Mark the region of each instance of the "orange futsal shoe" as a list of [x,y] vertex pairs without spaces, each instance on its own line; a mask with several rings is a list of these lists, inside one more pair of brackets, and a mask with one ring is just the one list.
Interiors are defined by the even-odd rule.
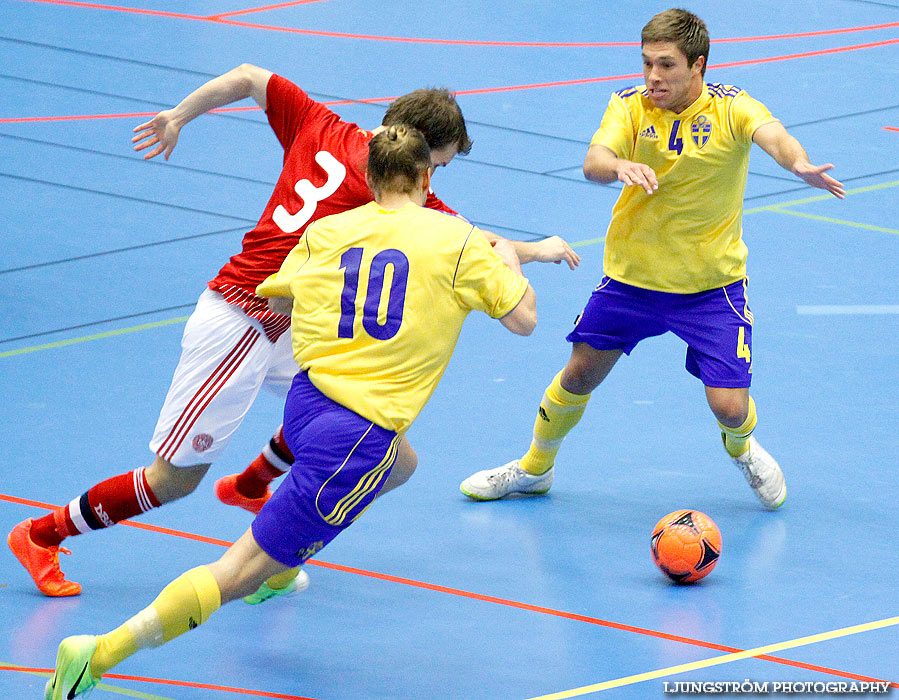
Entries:
[[263,496],[256,498],[250,498],[242,494],[238,491],[236,483],[238,475],[233,474],[224,477],[215,482],[214,489],[216,497],[225,504],[242,508],[254,514],[258,514],[267,501],[271,498],[272,493],[270,489],[266,488],[266,492]]
[[27,519],[13,528],[8,537],[9,548],[31,576],[41,592],[48,596],[55,597],[74,596],[80,594],[82,589],[81,585],[75,582],[66,580],[59,566],[59,553],[72,554],[69,550],[55,546],[47,548],[39,546],[32,541],[30,535],[32,524],[32,519]]

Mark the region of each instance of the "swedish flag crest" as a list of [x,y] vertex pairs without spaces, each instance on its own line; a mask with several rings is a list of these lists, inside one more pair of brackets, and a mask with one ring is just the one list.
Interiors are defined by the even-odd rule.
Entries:
[[709,139],[712,131],[712,122],[704,115],[699,115],[693,122],[691,128],[691,135],[696,145],[700,149],[705,146]]

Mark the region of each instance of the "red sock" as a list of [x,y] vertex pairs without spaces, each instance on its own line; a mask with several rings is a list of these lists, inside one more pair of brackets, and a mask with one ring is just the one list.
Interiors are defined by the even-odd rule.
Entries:
[[235,484],[238,492],[247,498],[260,498],[265,494],[269,483],[286,472],[294,462],[294,458],[283,437],[283,426],[281,426],[260,454],[237,478]]
[[31,540],[42,547],[57,546],[67,537],[109,527],[124,519],[135,516],[161,505],[148,485],[143,467],[114,477],[97,484],[65,506],[57,508],[51,513],[32,522]]

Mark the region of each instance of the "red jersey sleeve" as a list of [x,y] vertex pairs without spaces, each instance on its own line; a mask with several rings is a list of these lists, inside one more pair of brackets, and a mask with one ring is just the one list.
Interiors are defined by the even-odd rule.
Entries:
[[270,125],[286,153],[290,148],[298,134],[302,131],[304,124],[309,120],[316,117],[320,111],[329,111],[324,106],[313,100],[300,88],[290,81],[274,73],[267,84],[266,97],[266,115]]

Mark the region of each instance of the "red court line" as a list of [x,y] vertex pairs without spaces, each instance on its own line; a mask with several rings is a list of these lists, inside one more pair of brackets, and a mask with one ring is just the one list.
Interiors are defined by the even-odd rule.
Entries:
[[211,15],[207,16],[207,19],[219,19],[227,17],[253,13],[266,11],[288,7],[313,3],[323,1],[321,0],[294,0],[290,2],[284,2],[279,4],[230,12]]
[[899,128],[886,126],[887,127],[882,127],[886,130],[899,132]]
[[[737,648],[591,617],[463,590],[333,563],[310,559],[307,564],[319,567],[446,594],[586,623],[613,629],[729,653],[738,653],[745,650]],[[769,655],[760,655],[755,658],[780,664],[849,679],[870,682],[889,683],[880,679]],[[120,524],[201,542],[230,546],[231,542],[166,528],[123,520]],[[55,507],[38,501],[0,494],[0,500],[51,510]],[[891,687],[899,688],[899,683],[890,683]]]
[[[71,0],[22,0],[29,2],[35,2],[130,13],[169,17],[199,21],[212,22],[265,30],[297,33],[315,36],[409,43],[422,43],[444,45],[467,45],[507,47],[578,48],[639,46],[641,42],[530,42],[436,39],[371,35],[290,28],[228,20],[222,18],[241,13],[225,13],[220,15],[202,16],[145,9],[115,6]],[[874,25],[765,36],[713,39],[711,43],[730,43],[819,36],[893,28],[899,26],[899,22]],[[284,3],[288,5],[299,3]]]
[[[108,673],[103,676],[103,680],[114,679],[186,687],[234,693],[266,698],[273,698],[281,700],[316,700],[308,697],[226,686],[157,678]],[[14,671],[28,673],[45,673],[50,674],[54,673],[54,668],[44,668],[0,665],[0,671]]]
[[[737,67],[799,59],[881,47],[890,45],[899,44],[899,38],[881,41],[792,54],[709,65],[708,70]],[[455,91],[457,95],[473,95],[580,85],[619,80],[630,80],[642,78],[642,73],[627,74],[538,83],[464,90]],[[156,113],[138,113],[134,114],[82,115],[71,117],[46,117],[0,118],[0,123],[9,123],[39,121],[48,121],[72,119],[93,119],[127,117],[152,116]],[[354,100],[341,100],[322,103],[328,106],[358,103],[371,103],[391,101],[397,97],[380,97]],[[240,108],[220,108],[212,112],[243,111],[259,109],[256,107],[244,107]],[[67,2],[71,0],[25,0],[31,2]]]

